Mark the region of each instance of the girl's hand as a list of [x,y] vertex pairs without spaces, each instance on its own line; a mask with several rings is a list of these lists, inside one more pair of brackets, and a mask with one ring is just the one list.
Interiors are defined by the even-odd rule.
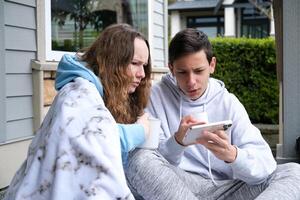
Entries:
[[149,121],[148,117],[149,119],[149,115],[148,113],[144,113],[143,115],[139,117],[136,123],[139,124],[140,124],[144,127],[145,133],[145,138],[147,139],[149,137],[150,131],[150,125]]

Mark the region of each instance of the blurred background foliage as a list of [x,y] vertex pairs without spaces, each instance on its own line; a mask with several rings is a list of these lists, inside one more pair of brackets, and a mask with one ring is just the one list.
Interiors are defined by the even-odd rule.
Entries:
[[245,107],[249,115],[252,122],[253,123],[278,124],[279,112],[279,90],[276,72],[275,40],[272,38],[260,39],[238,38],[219,38],[211,39],[214,53],[217,59],[217,66],[213,77],[217,78],[223,81],[227,89],[236,95]]

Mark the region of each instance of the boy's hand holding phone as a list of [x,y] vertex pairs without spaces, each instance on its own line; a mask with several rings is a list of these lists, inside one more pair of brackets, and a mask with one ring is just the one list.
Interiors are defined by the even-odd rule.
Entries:
[[204,131],[201,138],[197,139],[199,145],[200,144],[204,146],[209,150],[218,158],[228,163],[230,163],[234,162],[237,156],[237,148],[234,146],[230,144],[228,136],[224,130],[218,130],[214,132]]
[[[199,124],[199,121],[193,117],[189,115],[184,117],[183,117],[180,123],[178,130],[174,135],[175,139],[177,142],[179,144],[183,146],[187,146],[183,141],[189,128],[193,125]],[[196,144],[196,143],[197,142],[193,143]],[[201,124],[203,124],[202,122]]]
[[[192,117],[187,117],[182,120],[180,125],[179,130],[176,134],[178,134],[177,138],[175,138],[180,145],[186,146],[196,144],[200,144],[204,146],[208,149],[217,157],[222,160],[229,163],[235,161],[237,154],[237,148],[230,144],[228,136],[225,131],[232,126],[232,121],[228,120],[207,124],[203,123],[199,124],[199,122]],[[180,126],[185,123],[185,126]],[[178,138],[179,134],[181,137]],[[184,136],[182,139],[182,134]],[[182,133],[185,132],[185,134]]]
[[227,120],[225,121],[221,121],[212,123],[204,124],[193,125],[188,129],[186,134],[183,140],[183,144],[188,145],[197,143],[197,140],[202,137],[204,131],[208,131],[213,133],[218,130],[227,130],[232,125],[232,121],[231,120]]

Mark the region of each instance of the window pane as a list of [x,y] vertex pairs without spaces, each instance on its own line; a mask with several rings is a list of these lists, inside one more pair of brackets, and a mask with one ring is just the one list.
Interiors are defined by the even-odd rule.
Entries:
[[217,37],[217,28],[215,27],[200,27],[196,29],[203,31],[208,37],[214,38]]
[[67,51],[76,51],[81,48],[89,46],[103,29],[111,24],[118,23],[126,23],[130,24],[147,36],[148,30],[147,0],[51,0],[51,24],[52,46],[52,50]]
[[204,32],[210,37],[224,36],[224,18],[220,16],[212,17],[203,16],[199,17],[198,16],[196,17],[187,17],[187,27],[190,28],[196,28],[203,31]]
[[270,27],[270,22],[268,18],[264,15],[258,12],[258,10],[253,8],[244,8],[246,9],[242,9],[242,24],[241,35],[246,37],[257,38],[261,38],[268,37],[269,35]]
[[195,23],[204,23],[217,22],[217,18],[215,17],[204,17],[206,18],[202,17],[204,18],[197,17],[196,19],[195,17]]

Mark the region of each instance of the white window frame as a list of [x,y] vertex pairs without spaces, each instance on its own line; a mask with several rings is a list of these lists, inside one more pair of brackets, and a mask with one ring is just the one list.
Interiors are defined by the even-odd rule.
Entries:
[[51,0],[45,0],[45,38],[46,59],[48,61],[59,61],[64,54],[74,54],[75,52],[57,51],[52,50],[52,44],[51,39],[52,41],[51,30]]
[[[51,31],[51,0],[45,0],[44,6],[45,12],[45,22],[44,20],[45,26],[45,57],[46,61],[59,61],[64,54],[73,54],[76,52],[58,51],[52,50],[52,45],[51,38],[52,40]],[[153,13],[152,1],[148,1],[148,39],[150,44],[151,44],[152,38],[152,14],[150,13]]]

